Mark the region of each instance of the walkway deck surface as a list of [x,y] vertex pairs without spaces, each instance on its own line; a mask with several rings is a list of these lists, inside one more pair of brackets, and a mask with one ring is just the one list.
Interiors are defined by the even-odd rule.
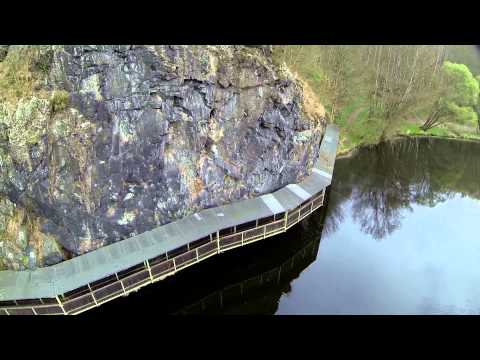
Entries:
[[[220,230],[264,218],[271,217],[276,214],[286,213],[298,207],[326,188],[331,182],[339,136],[339,129],[333,125],[328,125],[320,147],[319,158],[315,164],[311,174],[298,184],[291,184],[270,194],[217,207],[203,210],[195,214],[127,239],[112,244],[52,266],[29,271],[14,271],[8,270],[0,272],[0,301],[47,298],[53,298],[79,288],[137,265],[200,239],[210,236]],[[285,231],[289,227],[285,218]],[[301,210],[297,220],[301,220]]]

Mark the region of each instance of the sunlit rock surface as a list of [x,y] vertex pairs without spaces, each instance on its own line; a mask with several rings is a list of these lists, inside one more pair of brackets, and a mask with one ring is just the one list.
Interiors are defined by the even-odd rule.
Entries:
[[[76,255],[148,230],[200,210],[273,191],[289,183],[301,181],[309,172],[318,153],[320,141],[326,124],[324,117],[309,118],[304,114],[302,90],[287,69],[272,62],[270,47],[220,46],[89,46],[43,47],[31,68],[41,74],[32,94],[14,102],[4,98],[0,112],[0,195],[28,211],[39,223],[38,231],[46,237],[55,239],[63,248]],[[51,248],[50,262],[36,263],[42,266],[61,260]],[[20,127],[28,127],[24,137],[17,134]],[[10,47],[5,62],[15,50]]]

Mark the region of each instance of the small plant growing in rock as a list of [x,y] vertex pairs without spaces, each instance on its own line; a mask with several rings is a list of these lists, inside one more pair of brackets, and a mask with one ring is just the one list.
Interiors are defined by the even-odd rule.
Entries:
[[32,71],[37,71],[45,75],[49,73],[53,59],[53,53],[52,49],[47,51],[38,51],[37,56],[33,59],[31,67],[32,66]]
[[50,102],[50,109],[52,114],[55,114],[60,112],[68,108],[70,100],[69,99],[69,93],[63,90],[59,91],[55,91],[52,95]]

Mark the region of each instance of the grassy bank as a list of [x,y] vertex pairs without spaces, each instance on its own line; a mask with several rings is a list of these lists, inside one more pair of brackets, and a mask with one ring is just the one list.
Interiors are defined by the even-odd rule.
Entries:
[[[480,80],[480,53],[470,46],[424,45],[365,45],[359,46],[337,45],[290,45],[274,47],[274,58],[276,62],[286,64],[299,79],[308,84],[318,102],[322,104],[330,121],[338,125],[341,131],[339,154],[347,154],[357,147],[372,145],[401,136],[431,136],[458,139],[479,140],[478,121],[480,114],[479,86]],[[425,124],[429,130],[424,131],[420,128]]]
[[358,95],[349,99],[339,110],[337,114],[332,121],[339,126],[341,130],[341,138],[338,153],[340,156],[352,153],[357,148],[364,146],[376,145],[383,140],[387,140],[399,137],[408,137],[421,136],[468,140],[476,140],[480,141],[480,132],[478,128],[478,124],[473,122],[460,123],[454,119],[448,119],[443,123],[426,131],[421,129],[431,111],[432,104],[431,100],[427,98],[422,102],[414,105],[397,116],[393,119],[387,122],[380,115],[371,115],[368,101],[362,90],[358,88]]
[[[352,103],[345,107],[334,122],[341,128],[341,135],[340,146],[338,152],[338,156],[347,156],[351,154],[360,147],[374,145],[381,141],[381,124],[380,120],[369,118],[368,113],[368,107],[362,106],[361,99]],[[464,140],[469,140],[480,141],[480,132],[477,127],[472,124],[462,125],[454,123],[446,123],[425,131],[420,128],[423,123],[426,115],[420,111],[417,115],[410,114],[410,115],[397,120],[397,124],[393,130],[389,132],[385,140],[401,137],[431,137]],[[357,116],[352,118],[352,114]]]

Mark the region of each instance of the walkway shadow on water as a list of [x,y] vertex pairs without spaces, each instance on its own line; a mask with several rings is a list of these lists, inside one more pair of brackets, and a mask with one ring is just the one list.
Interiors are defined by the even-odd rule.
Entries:
[[323,208],[308,217],[285,233],[251,245],[221,254],[153,285],[143,288],[138,292],[91,310],[81,315],[87,316],[107,314],[122,314],[126,313],[152,315],[181,314],[275,314],[280,297],[291,290],[290,283],[316,259],[320,242],[326,210]]

